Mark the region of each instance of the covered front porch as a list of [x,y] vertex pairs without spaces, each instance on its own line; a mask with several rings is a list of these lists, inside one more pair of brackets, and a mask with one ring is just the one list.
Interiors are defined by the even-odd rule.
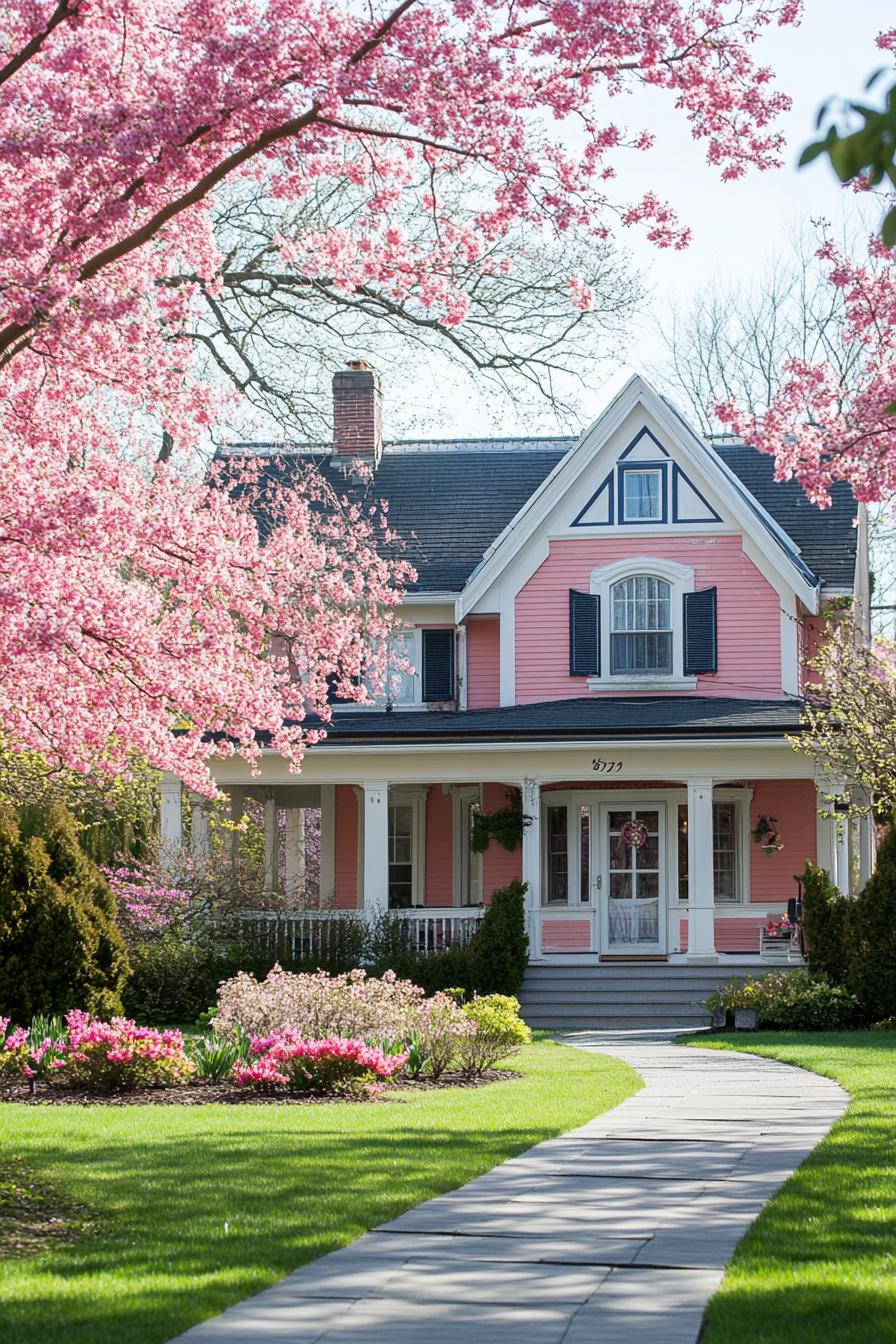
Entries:
[[[547,743],[342,744],[335,738],[307,752],[300,783],[280,757],[266,753],[257,777],[238,759],[221,760],[215,774],[236,819],[250,798],[264,810],[265,884],[273,909],[261,917],[288,923],[302,947],[311,947],[318,927],[350,910],[365,918],[391,917],[410,927],[420,949],[438,951],[470,936],[492,892],[518,878],[525,883],[530,960],[574,964],[658,960],[699,964],[760,959],[762,929],[784,915],[798,891],[795,877],[809,859],[828,869],[844,892],[867,880],[872,862],[870,827],[839,815],[819,815],[819,792],[831,792],[828,781],[817,787],[810,764],[781,739],[692,743],[636,741],[554,745]],[[502,811],[519,811],[519,845],[507,849],[493,838],[482,854],[470,844],[478,822]],[[163,836],[169,846],[183,839],[183,797],[178,780],[169,778],[163,789]],[[208,839],[201,800],[192,800],[191,843],[200,854]],[[318,876],[313,888],[305,880],[312,818]],[[756,834],[772,819],[778,847],[763,845]]]

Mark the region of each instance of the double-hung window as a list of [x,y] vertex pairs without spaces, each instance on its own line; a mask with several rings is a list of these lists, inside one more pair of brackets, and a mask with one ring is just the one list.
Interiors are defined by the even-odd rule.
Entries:
[[[733,903],[740,899],[739,865],[741,856],[739,841],[740,819],[739,805],[733,801],[715,801],[712,806],[713,824],[713,876],[714,898],[717,903]],[[688,808],[683,805],[678,808],[678,877],[679,899],[687,901],[689,894],[688,871]]]
[[671,675],[673,668],[673,646],[671,585],[659,577],[642,574],[627,578],[613,585],[611,591],[610,671],[613,676],[646,676]]

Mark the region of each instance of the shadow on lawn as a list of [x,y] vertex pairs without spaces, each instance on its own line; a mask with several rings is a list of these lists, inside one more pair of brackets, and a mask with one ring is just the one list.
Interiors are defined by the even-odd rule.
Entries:
[[[40,1156],[62,1188],[77,1184],[80,1166],[89,1162],[91,1181],[102,1191],[103,1225],[100,1234],[42,1259],[41,1268],[50,1277],[44,1294],[40,1277],[29,1285],[28,1298],[0,1310],[0,1342],[42,1344],[48,1341],[162,1341],[309,1260],[348,1243],[366,1230],[469,1178],[473,1164],[482,1171],[556,1131],[538,1125],[483,1134],[397,1125],[380,1135],[362,1137],[338,1129],[307,1132],[288,1124],[283,1130],[246,1128],[235,1115],[232,1123],[215,1124],[212,1132],[176,1135],[166,1132],[149,1142],[129,1133],[103,1134],[92,1152],[51,1140],[41,1143]],[[93,1296],[90,1286],[112,1273],[123,1279],[120,1295]]]

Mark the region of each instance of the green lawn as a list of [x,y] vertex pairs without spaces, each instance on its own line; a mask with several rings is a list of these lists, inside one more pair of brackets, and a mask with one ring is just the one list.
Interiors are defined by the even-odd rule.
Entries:
[[798,1065],[839,1081],[852,1098],[846,1113],[766,1208],[740,1244],[709,1310],[701,1344],[881,1344],[896,1340],[896,1034],[883,1032],[843,1032],[826,1034],[783,1033],[728,1036],[690,1042],[694,1045],[748,1051]]
[[67,1246],[0,1264],[0,1340],[24,1344],[144,1344],[163,1341],[376,1225],[436,1194],[449,1190],[545,1138],[558,1134],[619,1103],[641,1085],[637,1074],[618,1061],[540,1040],[520,1054],[516,1065],[525,1077],[475,1090],[451,1089],[418,1093],[405,1102],[256,1107],[249,1106],[88,1108],[4,1106],[0,1112],[0,1161],[12,1174],[30,1170],[66,1204],[82,1209],[95,1229]]

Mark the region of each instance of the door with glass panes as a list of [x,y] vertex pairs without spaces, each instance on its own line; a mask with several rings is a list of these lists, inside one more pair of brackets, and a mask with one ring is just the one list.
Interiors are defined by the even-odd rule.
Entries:
[[662,953],[665,948],[665,806],[658,804],[649,806],[605,805],[600,807],[600,824],[595,829],[595,842],[599,850],[595,862],[600,894],[600,948],[603,955],[646,955]]
[[544,865],[542,923],[544,950],[591,951],[605,955],[640,955],[662,953],[665,947],[665,806],[602,805],[590,794],[559,792],[546,800],[543,818]]

